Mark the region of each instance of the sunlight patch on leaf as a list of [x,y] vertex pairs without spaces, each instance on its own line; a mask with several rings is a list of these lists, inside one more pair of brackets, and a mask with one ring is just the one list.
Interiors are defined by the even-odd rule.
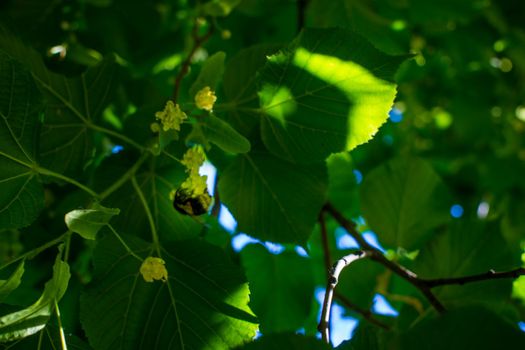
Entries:
[[351,150],[357,146],[371,139],[388,117],[396,92],[396,86],[392,79],[398,67],[406,58],[405,56],[389,56],[379,51],[364,39],[352,31],[341,29],[305,29],[287,48],[276,54],[269,57],[265,66],[259,71],[258,82],[259,88],[258,92],[261,108],[261,133],[264,144],[274,154],[287,160],[300,163],[314,162],[323,160],[332,153]]

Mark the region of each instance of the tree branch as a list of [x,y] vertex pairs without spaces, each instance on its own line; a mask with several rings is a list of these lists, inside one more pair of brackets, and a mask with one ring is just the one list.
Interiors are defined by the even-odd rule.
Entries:
[[305,20],[306,9],[308,5],[309,0],[297,0],[297,30],[298,32],[302,30],[304,26]]
[[323,251],[324,262],[327,273],[328,275],[330,270],[332,262],[329,246],[328,239],[326,223],[324,216],[324,212],[322,211],[321,211],[318,219],[320,227],[321,235],[321,240]]
[[498,279],[506,279],[510,278],[515,279],[521,276],[525,276],[525,268],[521,267],[513,270],[501,272],[497,272],[493,270],[483,273],[475,275],[460,277],[449,278],[429,279],[421,279],[421,282],[426,285],[430,288],[434,288],[439,286],[448,285],[454,285],[452,284],[463,285],[469,283]]
[[198,29],[199,25],[196,19],[192,31],[192,37],[194,41],[193,45],[185,60],[183,62],[180,70],[177,75],[175,79],[174,88],[173,92],[172,97],[174,104],[177,101],[181,83],[183,78],[188,72],[191,61],[196,51],[210,38],[213,33],[214,29],[213,25],[211,23],[207,32],[202,36],[198,36]]
[[212,216],[218,219],[220,214],[221,208],[221,202],[218,189],[218,184],[219,180],[218,171],[215,177],[214,188],[214,203],[211,212],[211,216]]
[[362,308],[352,302],[347,298],[343,295],[335,291],[334,294],[337,299],[344,305],[349,309],[357,313],[363,317],[363,318],[369,322],[386,330],[389,330],[390,328],[388,325],[375,318],[373,314],[370,310]]
[[361,248],[366,251],[368,257],[380,263],[390,270],[416,287],[427,299],[432,306],[440,313],[446,311],[444,307],[431,291],[431,289],[440,286],[457,284],[462,285],[470,283],[489,280],[511,278],[515,279],[521,276],[525,276],[525,268],[521,267],[508,271],[497,272],[493,270],[483,273],[469,276],[448,278],[430,279],[425,279],[418,277],[415,273],[396,263],[387,259],[379,250],[369,244],[361,235],[357,230],[355,223],[347,219],[330,203],[326,203],[322,210],[331,214],[334,219],[357,241]]
[[331,309],[335,288],[338,282],[339,275],[345,267],[358,260],[367,257],[367,252],[362,251],[358,251],[343,257],[336,262],[330,270],[328,281],[324,298],[320,321],[318,327],[318,331],[322,334],[322,338],[326,343],[330,343],[330,331],[329,329]]
[[417,277],[415,273],[396,263],[387,259],[382,252],[368,243],[357,230],[355,223],[347,219],[330,203],[326,203],[323,210],[329,212],[336,221],[357,241],[361,248],[367,251],[371,259],[382,264],[402,278],[406,280],[419,290],[427,299],[432,306],[440,313],[446,311],[444,307],[438,299],[433,294],[430,287]]

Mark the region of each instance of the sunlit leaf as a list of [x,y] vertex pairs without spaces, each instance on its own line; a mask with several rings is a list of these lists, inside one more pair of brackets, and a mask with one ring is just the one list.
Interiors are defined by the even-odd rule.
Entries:
[[[248,308],[248,287],[240,271],[220,249],[204,242],[195,240],[164,246],[161,251],[169,276],[168,282],[156,281],[152,283],[145,282],[139,272],[141,261],[130,255],[112,235],[99,242],[94,255],[95,279],[81,298],[81,320],[91,345],[96,349],[153,349],[157,348],[176,349],[221,349],[232,348],[250,340],[255,335],[256,319]],[[146,242],[138,239],[127,239],[129,247],[143,257],[152,255],[153,247]]]
[[108,224],[112,217],[119,214],[120,210],[117,208],[106,208],[96,203],[91,209],[78,209],[70,212],[65,215],[65,223],[70,231],[77,233],[86,239],[95,239],[99,230],[103,227]]
[[258,70],[263,67],[266,62],[266,57],[276,52],[282,46],[276,45],[260,44],[240,51],[229,60],[225,68],[223,86],[227,104],[231,104],[236,108],[229,108],[227,112],[226,119],[235,129],[247,135],[258,122],[259,116],[256,110],[259,106],[258,102],[256,82],[256,75]]
[[380,52],[364,39],[348,30],[336,29],[308,29],[303,31],[289,47],[269,58],[267,63],[260,72],[258,93],[260,98],[262,118],[261,131],[265,145],[275,154],[287,160],[302,162],[311,162],[323,160],[331,153],[350,150],[371,139],[388,117],[396,92],[396,85],[392,81],[398,66],[406,57],[393,57]]

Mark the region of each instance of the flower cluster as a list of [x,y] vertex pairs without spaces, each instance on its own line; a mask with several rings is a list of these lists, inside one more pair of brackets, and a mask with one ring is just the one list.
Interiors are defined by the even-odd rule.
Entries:
[[181,184],[181,188],[192,194],[192,196],[197,196],[203,194],[207,191],[207,186],[206,184],[207,176],[201,175],[199,173],[199,169],[205,161],[205,155],[203,150],[201,146],[196,145],[186,151],[181,162],[186,168],[188,175],[187,179]]
[[178,104],[174,104],[172,100],[168,100],[163,111],[156,112],[155,115],[156,119],[161,121],[162,126],[163,131],[173,130],[180,131],[180,126],[187,117],[186,113],[181,110]]

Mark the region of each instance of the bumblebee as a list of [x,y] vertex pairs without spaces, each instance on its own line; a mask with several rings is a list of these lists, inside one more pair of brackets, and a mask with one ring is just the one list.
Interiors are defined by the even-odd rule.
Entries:
[[196,195],[192,192],[185,188],[181,187],[176,191],[173,203],[174,208],[180,213],[186,215],[194,216],[198,216],[207,213],[211,205],[212,199],[207,190],[207,189],[201,194]]

